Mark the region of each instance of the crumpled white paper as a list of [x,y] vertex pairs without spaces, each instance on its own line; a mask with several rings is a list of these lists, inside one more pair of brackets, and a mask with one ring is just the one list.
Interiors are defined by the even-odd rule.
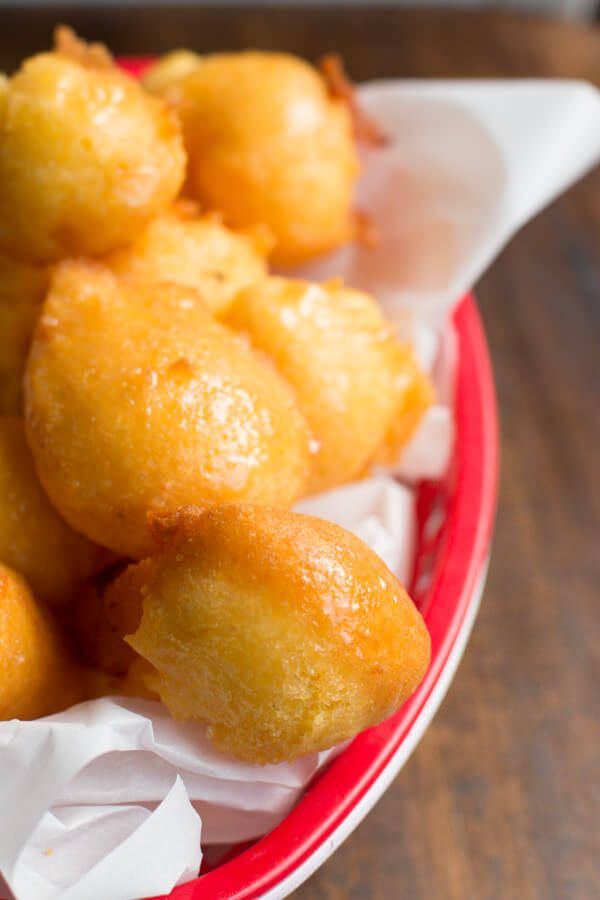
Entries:
[[[350,246],[303,270],[312,279],[341,275],[350,283],[375,293],[403,336],[414,341],[420,358],[437,382],[439,403],[428,415],[394,470],[406,481],[442,473],[452,447],[451,378],[452,343],[444,326],[449,309],[477,279],[515,230],[600,159],[600,94],[584,83],[559,81],[461,82],[378,82],[360,88],[361,99],[391,138],[389,146],[368,153],[357,200],[378,226],[379,242],[373,250]],[[229,759],[211,746],[201,725],[175,723],[160,704],[141,700],[101,699],[33,723],[0,722],[0,873],[20,900],[128,900],[167,892],[177,883],[194,876],[200,863],[200,833],[204,844],[240,841],[266,832],[286,814],[320,765],[335,751],[276,766],[251,766]],[[410,571],[414,524],[412,491],[381,473],[366,481],[301,502],[299,509],[340,522],[366,540],[403,579]]]

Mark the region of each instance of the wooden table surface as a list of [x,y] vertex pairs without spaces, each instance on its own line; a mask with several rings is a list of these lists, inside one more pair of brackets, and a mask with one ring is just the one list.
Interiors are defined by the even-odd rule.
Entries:
[[[347,842],[296,894],[296,900],[402,900],[505,900],[590,900],[600,896],[600,393],[600,170],[595,171],[519,233],[476,288],[495,366],[502,425],[501,490],[493,557],[483,604],[470,644],[449,695],[418,749],[380,803]],[[122,53],[160,52],[184,44],[202,50],[250,46],[288,49],[313,57],[333,48],[343,54],[356,79],[380,76],[551,76],[585,78],[600,86],[600,32],[593,29],[503,14],[378,10],[250,10],[181,8],[137,10],[46,9],[0,11],[0,64],[11,68],[23,54],[46,47],[53,22],[63,19]]]

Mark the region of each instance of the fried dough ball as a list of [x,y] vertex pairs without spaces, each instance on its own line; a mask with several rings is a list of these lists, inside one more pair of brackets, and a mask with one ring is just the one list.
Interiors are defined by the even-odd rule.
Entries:
[[146,522],[148,511],[169,511],[190,502],[204,507],[232,499],[287,506],[302,493],[309,468],[309,438],[306,424],[298,409],[293,391],[269,363],[210,315],[197,292],[181,286],[151,284],[116,278],[108,269],[89,263],[66,262],[58,265],[34,336],[25,379],[27,432],[40,478],[53,503],[72,526],[122,556],[141,558],[152,549]]
[[114,66],[107,53],[87,46],[61,32],[57,51],[30,57],[8,83],[0,125],[0,247],[12,256],[41,263],[72,255],[101,255],[128,244],[152,218],[176,196],[184,179],[185,157],[176,115],[160,100],[147,94],[135,80]]
[[0,561],[19,571],[27,580],[38,598],[51,606],[57,607],[65,604],[73,597],[84,580],[100,569],[107,559],[106,551],[96,546],[81,534],[75,532],[61,518],[48,499],[39,482],[27,443],[22,419],[12,416],[0,416]]
[[49,273],[46,267],[34,266],[14,261],[0,253],[0,413],[21,413],[23,404],[22,383],[28,350],[35,323],[49,282]]
[[32,719],[57,712],[81,700],[81,680],[75,665],[68,655],[56,629],[43,610],[39,608],[25,581],[15,572],[0,563],[0,720],[13,719]]
[[133,697],[154,700],[160,700],[158,693],[153,687],[157,677],[153,668],[140,657],[136,657],[125,676],[115,676],[98,669],[88,669],[83,671],[82,683],[83,699],[90,700],[108,696],[120,696]]
[[74,635],[76,643],[86,663],[95,667],[112,676],[126,676],[137,655],[124,640],[124,636],[136,630],[141,619],[143,598],[141,592],[148,563],[144,562],[132,567],[125,561],[118,563],[89,583],[78,600],[69,611],[68,621]]
[[258,763],[274,763],[333,746],[392,714],[416,688],[429,665],[430,637],[416,607],[383,562],[360,540],[335,524],[299,514],[252,505],[229,504],[203,512],[189,507],[155,524],[162,533],[162,546],[149,563],[144,561],[143,616],[139,629],[126,640],[157,669],[157,692],[176,718],[207,722],[216,745],[239,758]]
[[206,208],[222,210],[228,225],[241,228],[263,223],[275,237],[274,262],[292,266],[334,248],[354,238],[355,222],[351,207],[353,189],[359,168],[349,111],[344,101],[331,95],[323,77],[316,69],[300,59],[284,54],[251,51],[206,56],[188,76],[166,88],[166,95],[177,107],[183,126],[185,144],[189,159],[187,189]]
[[269,245],[268,236],[260,233],[236,234],[222,225],[214,215],[196,217],[181,206],[155,218],[130,247],[112,254],[103,261],[115,272],[153,281],[165,281],[192,286],[199,292],[212,313],[218,313],[224,310],[238,291],[264,276],[266,272],[265,254]]
[[143,86],[153,94],[164,94],[166,90],[194,71],[202,61],[202,57],[194,52],[184,49],[177,49],[162,56],[148,70],[142,79]]
[[408,345],[397,344],[397,354],[396,401],[390,426],[382,444],[377,450],[373,462],[387,466],[393,466],[398,462],[402,450],[413,436],[425,412],[435,402],[435,393],[432,383],[420,366],[412,348]]
[[227,324],[248,334],[253,345],[270,356],[280,372],[293,386],[301,409],[318,444],[308,491],[319,492],[358,476],[384,439],[391,423],[397,401],[397,360],[400,347],[374,299],[366,294],[346,287],[337,280],[318,285],[303,281],[273,277],[248,288],[237,297],[224,317]]

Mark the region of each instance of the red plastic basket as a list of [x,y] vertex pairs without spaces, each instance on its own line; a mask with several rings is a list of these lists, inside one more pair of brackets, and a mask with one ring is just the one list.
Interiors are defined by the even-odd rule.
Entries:
[[[255,843],[232,849],[220,865],[170,892],[170,900],[249,900],[253,898],[278,898],[286,896],[315,870],[356,826],[380,796],[418,742],[443,697],[462,654],[475,615],[486,570],[495,510],[498,457],[497,417],[494,387],[486,341],[473,297],[468,295],[458,307],[453,320],[459,352],[455,394],[456,442],[451,468],[443,483],[422,483],[418,493],[418,533],[417,554],[411,594],[424,615],[432,640],[432,658],[428,673],[416,693],[391,719],[363,733],[315,779],[296,806],[276,828]],[[121,60],[121,66],[138,76],[149,63],[148,59]]]

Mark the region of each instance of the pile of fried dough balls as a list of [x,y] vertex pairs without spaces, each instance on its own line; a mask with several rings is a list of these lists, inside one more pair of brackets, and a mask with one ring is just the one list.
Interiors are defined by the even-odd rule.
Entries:
[[205,722],[217,746],[243,760],[271,764],[334,745],[389,716],[415,690],[429,663],[429,637],[420,615],[395,577],[365,544],[336,525],[289,511],[297,499],[366,476],[372,463],[396,459],[432,400],[432,388],[409,347],[397,340],[373,298],[334,280],[320,285],[268,273],[268,259],[281,271],[356,238],[358,219],[351,202],[359,167],[352,104],[319,70],[287,54],[243,52],[200,57],[183,50],[164,57],[141,83],[117,67],[104,47],[86,44],[61,27],[53,51],[31,57],[0,89],[0,718],[36,718],[108,692],[161,699],[176,718]]

